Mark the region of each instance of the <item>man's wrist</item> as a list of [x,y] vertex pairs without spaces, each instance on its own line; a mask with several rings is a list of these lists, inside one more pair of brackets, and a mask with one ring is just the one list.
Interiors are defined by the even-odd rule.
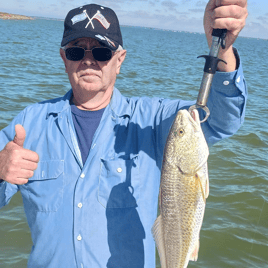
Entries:
[[226,65],[224,62],[219,62],[218,67],[218,71],[223,72],[232,72],[236,70],[237,63],[236,62],[236,57],[234,52],[233,47],[229,47],[227,50],[223,50],[221,47],[218,57],[219,58],[227,63]]

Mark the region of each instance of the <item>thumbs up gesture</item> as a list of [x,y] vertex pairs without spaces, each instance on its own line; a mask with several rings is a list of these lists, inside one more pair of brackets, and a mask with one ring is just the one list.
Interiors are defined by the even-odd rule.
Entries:
[[4,180],[12,184],[17,184],[21,185],[27,183],[28,179],[32,177],[38,165],[39,157],[37,153],[30,150],[24,149],[23,146],[26,135],[25,129],[20,125],[16,125],[15,130],[16,134],[13,141],[9,142],[1,152],[0,150],[0,179]]

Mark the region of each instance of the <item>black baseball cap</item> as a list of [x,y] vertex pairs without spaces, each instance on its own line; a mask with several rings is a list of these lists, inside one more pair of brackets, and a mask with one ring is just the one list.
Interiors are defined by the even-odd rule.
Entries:
[[67,15],[64,22],[64,29],[63,38],[61,44],[62,47],[66,45],[70,42],[76,39],[85,37],[89,37],[93,38],[97,40],[103,45],[115,51],[120,44],[123,48],[123,42],[119,22],[117,17],[115,13],[112,9],[102,6],[95,4],[90,4],[80,7],[76,8],[70,11]]

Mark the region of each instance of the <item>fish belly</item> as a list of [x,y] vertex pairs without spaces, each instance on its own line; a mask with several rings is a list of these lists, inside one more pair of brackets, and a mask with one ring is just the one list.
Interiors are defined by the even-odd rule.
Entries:
[[202,192],[206,184],[206,174],[202,174],[208,169],[204,168],[198,173],[191,176],[187,176],[181,173],[177,167],[165,163],[162,168],[161,184],[160,189],[160,214],[153,227],[152,231],[155,239],[159,254],[162,268],[183,268],[187,267],[192,254],[196,246],[199,242],[199,235],[202,224],[204,214],[205,204]]

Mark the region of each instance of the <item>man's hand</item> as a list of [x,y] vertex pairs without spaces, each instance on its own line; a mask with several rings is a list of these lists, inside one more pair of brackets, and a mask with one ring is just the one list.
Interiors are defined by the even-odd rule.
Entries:
[[225,60],[228,64],[219,63],[219,71],[234,71],[236,68],[236,60],[232,48],[232,46],[238,36],[238,35],[245,25],[246,19],[248,15],[247,6],[247,0],[210,0],[207,5],[205,12],[204,19],[204,27],[209,47],[211,46],[212,40],[212,33],[213,29],[226,29],[228,30],[226,38],[226,48],[219,53],[219,58]]
[[37,153],[23,148],[23,145],[26,135],[25,129],[20,125],[16,125],[15,130],[16,134],[13,141],[9,142],[5,147],[0,153],[0,178],[12,184],[16,184],[21,185],[27,183],[28,179],[32,177],[38,165],[39,157]]

